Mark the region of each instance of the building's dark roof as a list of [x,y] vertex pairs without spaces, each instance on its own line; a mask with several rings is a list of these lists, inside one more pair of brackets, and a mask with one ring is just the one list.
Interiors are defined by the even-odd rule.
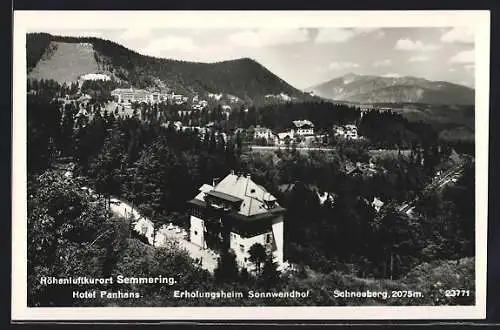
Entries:
[[249,216],[246,216],[239,213],[231,213],[231,217],[238,220],[247,221],[253,221],[274,217],[278,214],[282,213],[286,211],[286,209],[280,206],[274,208],[269,210],[265,213],[262,213]]
[[300,128],[313,128],[314,126],[314,125],[311,121],[307,120],[296,120],[292,122],[295,127]]
[[223,199],[227,201],[235,203],[236,202],[241,202],[242,200],[243,199],[224,193],[219,191],[213,190],[206,192],[207,195],[212,196]]
[[206,206],[206,202],[205,204],[204,202],[197,199],[192,199],[188,201],[188,203],[193,204],[199,206],[205,207]]
[[205,204],[205,199],[209,197],[216,198],[230,203],[233,211],[244,216],[249,217],[259,214],[264,214],[269,212],[271,206],[279,207],[276,198],[269,193],[265,188],[255,183],[249,175],[235,174],[233,171],[215,186],[203,185],[200,189],[200,193],[194,198]]
[[[246,222],[260,220],[274,217],[277,215],[286,211],[286,209],[280,206],[274,208],[267,211],[268,212],[253,215],[249,216],[243,215],[234,211],[230,213],[230,217],[237,220]],[[210,207],[205,203],[204,202],[197,199],[193,199],[187,202],[190,204],[206,208]]]

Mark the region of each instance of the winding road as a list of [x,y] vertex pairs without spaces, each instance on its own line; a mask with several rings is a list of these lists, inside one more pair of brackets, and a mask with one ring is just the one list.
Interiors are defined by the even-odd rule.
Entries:
[[194,259],[198,261],[199,265],[210,272],[213,272],[217,266],[217,260],[218,256],[213,252],[206,249],[202,249],[186,239],[188,234],[181,228],[173,225],[163,226],[155,232],[154,223],[149,219],[143,216],[129,204],[116,198],[111,198],[111,212],[128,220],[133,215],[134,226],[134,230],[140,234],[144,235],[148,240],[149,244],[158,248],[170,246],[171,241],[187,253]]

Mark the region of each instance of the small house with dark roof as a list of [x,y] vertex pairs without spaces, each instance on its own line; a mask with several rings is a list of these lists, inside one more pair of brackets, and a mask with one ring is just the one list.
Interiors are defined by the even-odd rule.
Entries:
[[249,253],[250,247],[256,243],[263,245],[272,256],[274,261],[279,265],[283,265],[283,221],[285,209],[279,205],[277,199],[263,187],[255,183],[249,175],[239,175],[232,172],[219,182],[214,181],[212,185],[205,184],[199,188],[199,193],[190,202],[190,238],[191,242],[203,249],[209,249],[219,253],[223,251],[232,250],[235,254],[238,265],[243,268],[250,268]]

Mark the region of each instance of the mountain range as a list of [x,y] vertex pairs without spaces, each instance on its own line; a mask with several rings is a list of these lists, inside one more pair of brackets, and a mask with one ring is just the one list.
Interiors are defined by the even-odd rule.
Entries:
[[310,95],[295,88],[257,62],[249,58],[244,58],[213,63],[204,63],[190,62],[159,58],[142,55],[114,42],[98,38],[90,37],[81,38],[57,36],[45,33],[32,33],[27,35],[26,45],[27,53],[28,78],[37,79],[52,79],[62,83],[70,83],[76,81],[80,75],[91,73],[103,73],[118,81],[136,88],[156,88],[165,89],[186,95],[225,94],[244,100],[254,101],[258,99],[263,100],[269,100],[271,95],[274,100],[282,97],[283,101],[313,99]]
[[432,81],[415,77],[385,77],[368,75],[348,74],[309,88],[304,92],[292,86],[259,63],[249,58],[244,58],[213,63],[199,63],[152,57],[140,54],[112,41],[91,37],[82,38],[58,36],[45,33],[31,33],[26,36],[28,79],[53,79],[62,84],[76,82],[80,76],[90,73],[104,73],[118,82],[136,88],[146,88],[165,89],[186,95],[195,95],[224,94],[249,103],[272,102],[305,101],[322,98],[332,100],[357,103],[413,103],[443,105],[474,105],[474,89],[444,81]]
[[464,86],[444,81],[431,81],[421,78],[408,76],[398,77],[387,77],[349,73],[343,76],[328,81],[309,88],[306,90],[320,97],[333,100],[360,103],[419,103],[441,105],[474,105],[474,89]]

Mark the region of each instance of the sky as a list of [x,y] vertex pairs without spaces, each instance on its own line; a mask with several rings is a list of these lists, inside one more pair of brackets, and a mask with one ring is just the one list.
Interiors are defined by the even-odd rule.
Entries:
[[418,28],[224,28],[197,28],[187,29],[145,28],[135,27],[128,29],[84,30],[48,30],[42,31],[57,35],[74,36],[93,36],[111,40],[144,55],[190,61],[205,62],[214,62],[245,57],[254,59],[295,87],[304,90],[310,87],[348,73],[387,76],[415,76],[433,80],[443,80],[474,87],[474,35],[471,30],[459,27],[441,28],[422,27]]

